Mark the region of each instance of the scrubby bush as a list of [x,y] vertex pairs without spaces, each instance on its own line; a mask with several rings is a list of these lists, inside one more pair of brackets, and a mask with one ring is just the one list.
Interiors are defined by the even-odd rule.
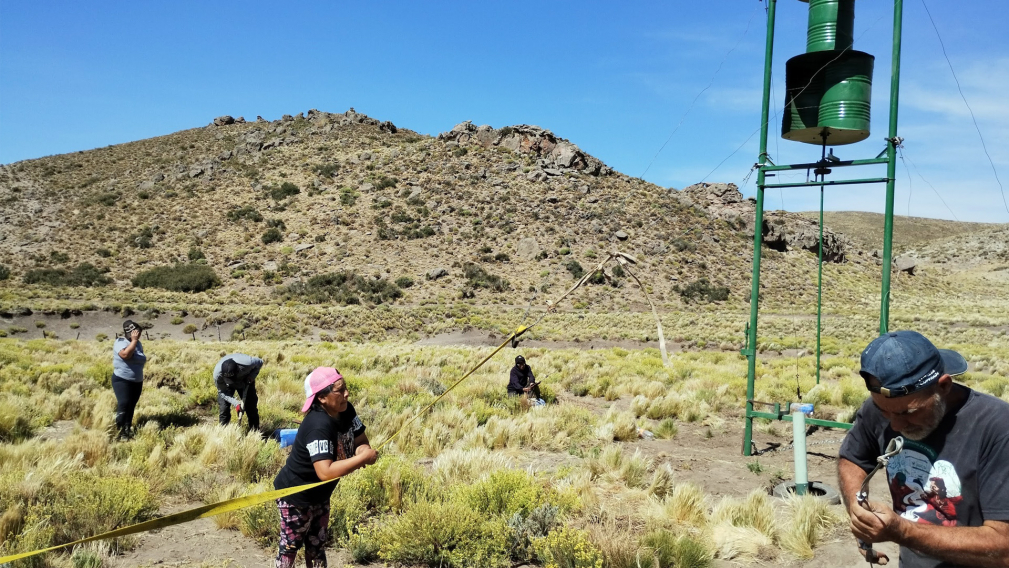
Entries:
[[359,193],[351,188],[345,186],[340,188],[339,192],[340,200],[341,204],[348,207],[352,207],[356,202]]
[[195,263],[185,264],[180,263],[173,266],[160,266],[137,274],[132,280],[133,285],[140,288],[159,288],[172,291],[189,292],[201,292],[217,286],[221,284],[220,280],[212,268],[208,265]]
[[112,252],[110,249],[106,248],[103,247],[96,250],[96,254],[100,257],[104,258],[108,258],[112,256]]
[[542,504],[544,497],[544,489],[524,470],[502,469],[493,472],[484,479],[474,484],[462,486],[458,496],[472,509],[493,515],[504,515],[508,517],[518,513],[524,517]]
[[50,251],[50,258],[51,262],[58,264],[63,264],[69,262],[70,258],[68,254],[58,251]]
[[23,280],[25,284],[46,284],[52,286],[69,286],[92,287],[104,286],[112,282],[111,278],[105,276],[107,269],[100,269],[89,263],[82,263],[71,270],[60,268],[55,269],[49,268],[31,270],[25,273]]
[[134,247],[144,249],[153,248],[153,241],[154,233],[152,228],[148,227],[142,227],[139,231],[130,235],[127,239],[127,245]]
[[322,177],[332,177],[336,174],[339,169],[339,165],[335,163],[329,163],[327,164],[320,164],[313,167],[312,170],[317,174]]
[[589,539],[585,531],[564,526],[551,532],[545,538],[535,540],[533,545],[540,560],[546,568],[603,568],[603,556],[600,550]]
[[466,279],[466,285],[463,292],[463,297],[473,297],[476,289],[483,288],[496,292],[503,292],[511,289],[510,283],[505,279],[488,273],[479,265],[472,263],[466,263],[463,267],[463,275]]
[[529,562],[535,559],[535,551],[532,545],[535,541],[544,537],[559,524],[559,510],[556,506],[544,504],[531,511],[526,517],[517,512],[509,518],[507,525],[511,532],[509,547],[511,558],[518,562]]
[[187,334],[191,334],[195,333],[198,329],[194,324],[188,324],[182,329],[183,333]]
[[674,290],[678,292],[685,301],[702,301],[708,303],[727,300],[729,295],[729,288],[722,286],[712,285],[707,278],[700,278],[684,287],[674,286]]
[[10,269],[4,265],[0,265],[0,281],[8,280],[11,274]]
[[278,187],[272,186],[268,188],[270,197],[276,201],[280,201],[290,196],[296,195],[300,193],[300,188],[296,185],[290,182],[284,182]]
[[584,274],[584,270],[582,266],[575,260],[573,259],[563,265],[570,272],[574,279],[580,279]]
[[379,529],[380,558],[387,561],[406,564],[420,564],[440,568],[497,568],[507,564],[508,557],[508,530],[501,518],[489,519],[459,502],[438,502],[419,501]]
[[236,222],[242,219],[246,219],[255,222],[262,222],[263,216],[253,207],[248,205],[228,211],[227,215],[227,219],[231,221]]
[[403,296],[399,287],[383,278],[377,279],[363,277],[353,272],[342,271],[335,273],[331,273],[314,276],[305,282],[296,282],[277,290],[276,294],[286,300],[297,299],[310,303],[332,303],[344,305],[359,304],[363,301],[375,304],[389,303]]
[[187,254],[188,258],[191,262],[202,259],[205,259],[206,257],[202,250],[196,247],[191,247]]
[[283,236],[281,232],[278,228],[272,227],[264,232],[261,237],[261,241],[265,244],[270,244],[275,242],[279,242],[283,240]]
[[381,190],[395,187],[399,180],[394,177],[383,176],[375,185],[376,189]]
[[414,283],[413,279],[407,276],[403,276],[396,279],[395,282],[396,285],[401,288],[407,288],[412,287]]

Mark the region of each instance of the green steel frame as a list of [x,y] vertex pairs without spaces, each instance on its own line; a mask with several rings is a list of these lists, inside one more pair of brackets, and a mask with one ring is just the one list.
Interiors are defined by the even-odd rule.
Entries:
[[[774,165],[767,155],[768,128],[775,20],[777,0],[767,0],[767,29],[765,45],[765,58],[755,214],[753,261],[750,301],[750,319],[747,327],[745,348],[740,352],[748,359],[747,392],[743,449],[743,454],[749,456],[752,452],[752,427],[754,418],[790,421],[791,417],[786,404],[784,412],[779,404],[754,401],[760,282],[760,270],[765,188],[821,187],[820,248],[819,268],[822,272],[822,232],[823,188],[829,186],[886,182],[886,196],[879,333],[887,333],[889,316],[895,172],[896,172],[897,128],[902,19],[902,0],[894,0],[893,39],[890,94],[889,127],[885,159],[881,154],[872,159],[852,160],[829,164],[829,168],[887,164],[887,177],[831,181],[820,180],[802,183],[766,184],[767,172],[817,168],[822,164],[814,163],[787,165]],[[806,418],[807,424],[831,428],[850,429],[850,424],[819,419]],[[817,339],[817,356],[819,361],[820,299],[818,294]],[[754,411],[754,404],[773,407],[773,412]]]

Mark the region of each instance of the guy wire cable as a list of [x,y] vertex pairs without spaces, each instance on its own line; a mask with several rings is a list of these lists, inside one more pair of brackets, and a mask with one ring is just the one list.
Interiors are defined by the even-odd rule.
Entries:
[[993,171],[997,184],[998,184],[1007,213],[1009,213],[1009,202],[1007,202],[1004,189],[1002,183],[999,178],[995,165],[988,151],[982,134],[979,127],[975,116],[962,90],[961,86],[948,56],[946,52],[945,47],[938,29],[924,0],[921,0],[923,6],[934,29],[940,44],[942,52],[957,86],[958,91],[963,101],[969,112],[976,130],[979,136],[983,150]]
[[746,25],[744,32],[733,46],[723,57],[711,78],[707,86],[697,93],[673,130],[661,146],[640,176],[637,177],[642,178],[647,173],[657,158],[672,138],[679,129],[701,95],[709,89],[729,56],[733,53],[747,35],[754,16],[756,14],[759,2],[751,13]]

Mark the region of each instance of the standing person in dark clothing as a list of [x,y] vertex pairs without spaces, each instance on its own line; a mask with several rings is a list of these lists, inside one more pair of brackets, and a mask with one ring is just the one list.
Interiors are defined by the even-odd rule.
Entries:
[[509,383],[507,388],[509,395],[524,395],[530,398],[530,400],[536,404],[545,404],[541,397],[539,388],[531,369],[527,364],[523,356],[520,355],[515,357],[515,366],[511,369]]
[[214,371],[214,382],[218,391],[219,415],[219,424],[226,425],[230,423],[232,403],[224,397],[233,398],[237,395],[241,401],[242,409],[248,416],[249,429],[258,430],[260,423],[258,408],[258,399],[255,382],[263,364],[263,360],[259,358],[240,353],[225,355],[216,365]]
[[[274,488],[283,489],[338,478],[376,462],[378,454],[370,445],[364,427],[349,399],[349,392],[343,378],[335,368],[318,367],[304,381],[306,400],[301,412],[307,413],[298,429],[289,458],[275,479]],[[293,568],[298,550],[304,545],[306,565],[310,568],[326,567],[325,547],[330,513],[330,499],[337,483],[330,483],[306,490],[277,500],[280,513],[280,537],[276,568]]]
[[117,401],[115,421],[120,438],[128,438],[132,436],[132,424],[135,408],[141,395],[143,380],[143,370],[147,359],[140,339],[141,329],[133,320],[128,320],[123,323],[124,337],[117,338],[113,346],[113,373],[111,382]]

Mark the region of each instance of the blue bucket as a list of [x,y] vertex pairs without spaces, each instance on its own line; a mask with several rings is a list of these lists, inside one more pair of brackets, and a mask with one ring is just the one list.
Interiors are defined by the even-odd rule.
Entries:
[[278,429],[275,434],[276,438],[279,442],[281,448],[287,447],[293,444],[297,433],[297,429]]

